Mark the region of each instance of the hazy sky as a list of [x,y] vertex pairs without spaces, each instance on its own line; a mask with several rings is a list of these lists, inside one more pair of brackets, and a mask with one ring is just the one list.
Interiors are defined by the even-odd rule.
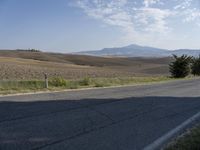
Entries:
[[170,49],[185,48],[196,48],[200,49],[200,0],[0,0],[0,49],[33,48],[51,51],[68,52],[99,49],[106,47],[112,47],[123,46],[131,44],[137,44]]

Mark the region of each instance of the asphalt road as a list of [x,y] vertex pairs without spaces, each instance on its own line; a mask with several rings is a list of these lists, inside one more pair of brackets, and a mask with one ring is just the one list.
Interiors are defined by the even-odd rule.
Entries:
[[52,150],[138,150],[142,149],[161,137],[181,124],[186,120],[200,111],[200,79],[185,81],[178,81],[166,83],[142,86],[136,86],[88,90],[66,92],[42,94],[4,97],[0,97],[0,149],[3,150]]

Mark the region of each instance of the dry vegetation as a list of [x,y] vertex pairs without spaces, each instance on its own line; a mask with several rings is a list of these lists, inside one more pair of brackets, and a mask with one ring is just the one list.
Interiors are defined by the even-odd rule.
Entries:
[[187,132],[180,136],[168,145],[163,149],[166,150],[200,150],[200,125],[198,125],[193,128],[188,130]]
[[102,57],[87,56],[79,55],[61,54],[53,53],[34,52],[20,51],[6,51],[0,50],[0,80],[22,80],[39,79],[43,79],[43,73],[48,73],[50,77],[60,76],[66,79],[77,79],[87,77],[110,77],[145,76],[153,76],[168,75],[168,65],[171,58],[124,58],[114,57],[112,58]]

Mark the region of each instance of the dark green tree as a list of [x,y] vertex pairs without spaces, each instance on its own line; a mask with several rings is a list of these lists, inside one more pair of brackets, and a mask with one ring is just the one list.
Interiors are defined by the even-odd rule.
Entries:
[[186,55],[183,55],[179,57],[175,55],[173,55],[174,61],[170,63],[169,67],[170,69],[171,76],[175,78],[183,78],[189,75],[190,71],[190,64],[192,59],[193,58]]
[[200,76],[200,56],[197,58],[193,58],[191,67],[192,73],[192,74],[196,76]]

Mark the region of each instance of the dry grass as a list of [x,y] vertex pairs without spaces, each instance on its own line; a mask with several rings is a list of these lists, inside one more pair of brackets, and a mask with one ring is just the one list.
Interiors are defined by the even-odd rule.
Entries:
[[165,148],[163,149],[166,150],[200,150],[200,125],[199,125],[195,127],[194,128],[189,130],[184,134],[176,139],[175,141],[171,143]]
[[36,52],[14,51],[0,51],[0,80],[26,80],[43,79],[43,72],[48,73],[50,77],[56,77],[60,76],[66,79],[77,79],[87,77],[101,77],[106,78],[134,76],[152,76],[169,75],[168,66],[171,58],[127,58],[111,57],[113,58],[105,57],[98,57],[78,55],[61,54],[49,53]]
[[49,80],[49,88],[47,89],[45,88],[45,84],[44,80],[20,80],[22,81],[14,80],[15,81],[8,80],[0,81],[0,95],[5,94],[21,93],[32,92],[40,91],[51,90],[72,89],[84,88],[93,87],[106,87],[113,86],[128,85],[132,85],[145,84],[157,82],[172,80],[172,78],[164,77],[137,77],[109,78],[89,78],[87,77],[82,79],[76,80],[64,80],[66,79],[60,77],[56,77]]
[[1,72],[0,75],[0,79],[13,80],[24,80],[39,79],[43,79],[44,75],[42,74],[47,73],[50,78],[55,77],[62,77],[66,79],[77,79],[82,78],[87,76],[90,77],[114,77],[119,75],[120,76],[124,74],[123,72],[107,69],[108,68],[103,68],[87,66],[73,65],[75,64],[57,63],[53,62],[39,61],[31,60],[15,58],[0,58],[0,68]]

